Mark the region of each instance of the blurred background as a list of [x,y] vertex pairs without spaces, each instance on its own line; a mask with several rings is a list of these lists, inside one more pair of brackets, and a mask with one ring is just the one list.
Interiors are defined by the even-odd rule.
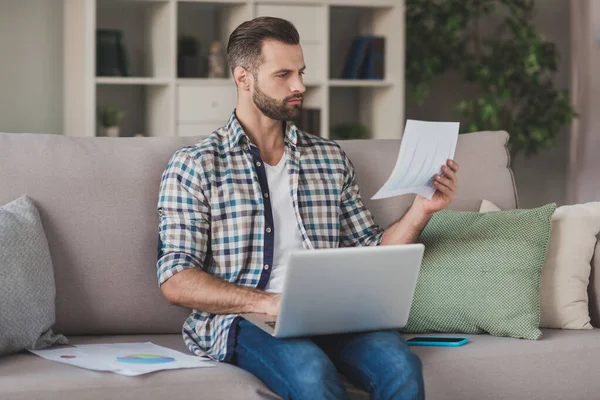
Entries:
[[[242,21],[261,14],[289,16],[300,30],[308,68],[305,110],[298,123],[312,133],[338,140],[357,138],[400,138],[406,119],[461,122],[461,132],[504,129],[511,134],[512,167],[523,209],[553,202],[561,205],[600,200],[600,1],[596,0],[394,0],[343,2],[318,6],[314,2],[256,1],[104,0],[0,0],[0,131],[93,136],[156,136],[208,134],[220,124],[235,103],[235,90],[223,58],[229,32]],[[361,43],[369,46],[364,60],[359,57]],[[394,113],[394,123],[385,122]],[[212,109],[211,116],[199,115]]]

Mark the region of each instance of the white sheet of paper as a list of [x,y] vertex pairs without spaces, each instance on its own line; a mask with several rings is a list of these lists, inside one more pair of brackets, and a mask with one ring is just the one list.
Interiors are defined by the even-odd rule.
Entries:
[[412,120],[407,120],[396,164],[389,178],[371,199],[379,199],[412,193],[421,195],[429,199],[433,197],[436,189],[433,183],[434,174],[441,173],[441,168],[448,159],[453,159],[458,138],[459,122],[436,122]]
[[214,362],[193,355],[189,355],[148,342],[140,343],[95,344],[87,345],[65,346],[58,348],[52,348],[41,350],[28,350],[45,359],[87,369],[99,371],[106,371],[128,376],[135,376],[162,370],[189,368],[211,367],[215,365]]

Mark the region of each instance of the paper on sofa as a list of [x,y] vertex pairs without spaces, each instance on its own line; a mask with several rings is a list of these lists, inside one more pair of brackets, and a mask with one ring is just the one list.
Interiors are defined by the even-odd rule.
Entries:
[[433,184],[434,174],[441,173],[441,169],[448,159],[454,159],[459,130],[459,122],[438,122],[411,120],[407,120],[396,164],[390,176],[386,182],[371,199],[379,199],[412,193],[421,195],[431,200],[436,190]]
[[140,343],[92,344],[71,346],[41,350],[28,350],[45,359],[91,370],[112,372],[122,375],[135,376],[162,370],[208,367],[214,366],[214,362],[192,355],[187,355],[177,351],[148,342]]

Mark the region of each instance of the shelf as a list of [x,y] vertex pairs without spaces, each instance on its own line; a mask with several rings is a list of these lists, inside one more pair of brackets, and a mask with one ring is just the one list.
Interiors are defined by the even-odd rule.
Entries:
[[182,86],[182,85],[199,86],[235,86],[233,79],[227,78],[177,78],[177,85]]
[[[120,137],[129,137],[141,134],[148,136],[162,136],[171,134],[170,117],[171,92],[168,85],[99,85],[96,92],[96,107],[100,108],[106,105],[113,105],[125,112],[125,116],[119,125],[121,129]],[[100,134],[96,130],[96,135]]]
[[171,0],[97,0],[98,7],[120,7],[135,6],[139,6],[150,5],[158,3],[167,3]]
[[[70,78],[65,80],[64,97],[65,134],[72,136],[93,136],[98,134],[97,108],[112,103],[127,113],[121,124],[121,136],[128,137],[141,133],[147,136],[176,136],[205,135],[226,122],[237,102],[237,89],[226,59],[226,47],[231,32],[243,22],[262,15],[284,18],[292,22],[299,32],[306,66],[304,103],[306,128],[327,138],[331,127],[337,124],[358,123],[365,125],[374,139],[398,138],[404,126],[404,39],[405,0],[68,0],[64,15],[64,75]],[[346,68],[347,54],[358,36],[376,36],[376,47],[369,47],[368,64]],[[216,69],[225,73],[209,74],[209,56],[216,48],[219,43],[224,67]],[[317,119],[308,116],[315,109],[321,110]],[[211,68],[220,62],[210,57]],[[356,57],[365,57],[364,47]],[[120,49],[125,48],[124,58]]]
[[[229,36],[234,29],[245,20],[250,19],[249,7],[244,3],[227,1],[216,1],[178,1],[177,6],[177,76],[183,79],[228,77],[230,73],[227,63],[226,49]],[[214,50],[218,51],[221,61],[216,63],[209,63],[209,59]],[[212,71],[220,71],[215,75]]]
[[179,3],[214,3],[228,5],[245,5],[246,3],[245,1],[237,0],[176,0],[178,4]]
[[394,6],[394,0],[325,0],[327,4],[332,5],[330,6],[351,7],[377,8],[390,8]]
[[[172,4],[167,1],[130,0],[114,1],[99,1],[96,16],[96,30],[104,30],[114,34],[119,34],[121,39],[126,61],[125,65],[129,71],[123,70],[123,66],[119,63],[120,75],[128,77],[145,77],[158,78],[172,75],[172,60],[171,52],[172,46],[170,33],[173,26],[172,15]],[[102,47],[102,54],[106,53],[106,61],[96,60],[97,66],[104,65],[107,70],[116,67],[114,59],[115,36],[108,36],[104,38],[106,46]],[[97,69],[95,75],[102,78],[112,78],[111,73],[103,73]]]
[[324,84],[324,83],[318,81],[310,80],[309,81],[305,80],[304,79],[303,83],[305,87],[310,88],[317,88],[325,85]]
[[265,4],[288,5],[302,5],[300,6],[309,5],[309,6],[316,5],[322,5],[326,4],[324,0],[256,0],[257,3]]
[[329,87],[350,87],[348,88],[355,87],[386,87],[391,86],[391,82],[384,80],[364,80],[356,79],[358,80],[344,79],[334,79],[328,81]]
[[[336,5],[330,7],[329,31],[330,33],[329,78],[336,81],[346,78],[356,78],[360,80],[367,78],[385,78],[382,80],[389,80],[387,75],[389,51],[390,46],[388,34],[385,30],[379,29],[384,21],[393,14],[393,10],[386,7],[375,7],[353,6],[341,7]],[[371,71],[367,71],[367,66],[373,67]]]
[[[232,78],[177,78],[176,82],[179,86],[183,85],[204,86],[217,86],[221,85],[226,86],[236,86]],[[323,83],[314,81],[305,81],[304,83],[305,87],[310,88],[317,88],[323,86]],[[360,86],[366,86],[365,84]],[[375,85],[378,86],[383,86],[381,85]]]
[[166,78],[158,78],[136,77],[96,77],[96,84],[101,85],[166,85],[170,83],[170,79]]

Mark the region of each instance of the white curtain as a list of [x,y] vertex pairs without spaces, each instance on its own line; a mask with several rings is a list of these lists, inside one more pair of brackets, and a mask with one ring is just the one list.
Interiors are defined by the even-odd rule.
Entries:
[[570,94],[574,108],[579,115],[572,125],[570,135],[570,147],[567,192],[567,203],[572,204],[593,201],[600,201],[600,41],[598,37],[598,31],[600,27],[600,0],[571,0],[571,89]]

